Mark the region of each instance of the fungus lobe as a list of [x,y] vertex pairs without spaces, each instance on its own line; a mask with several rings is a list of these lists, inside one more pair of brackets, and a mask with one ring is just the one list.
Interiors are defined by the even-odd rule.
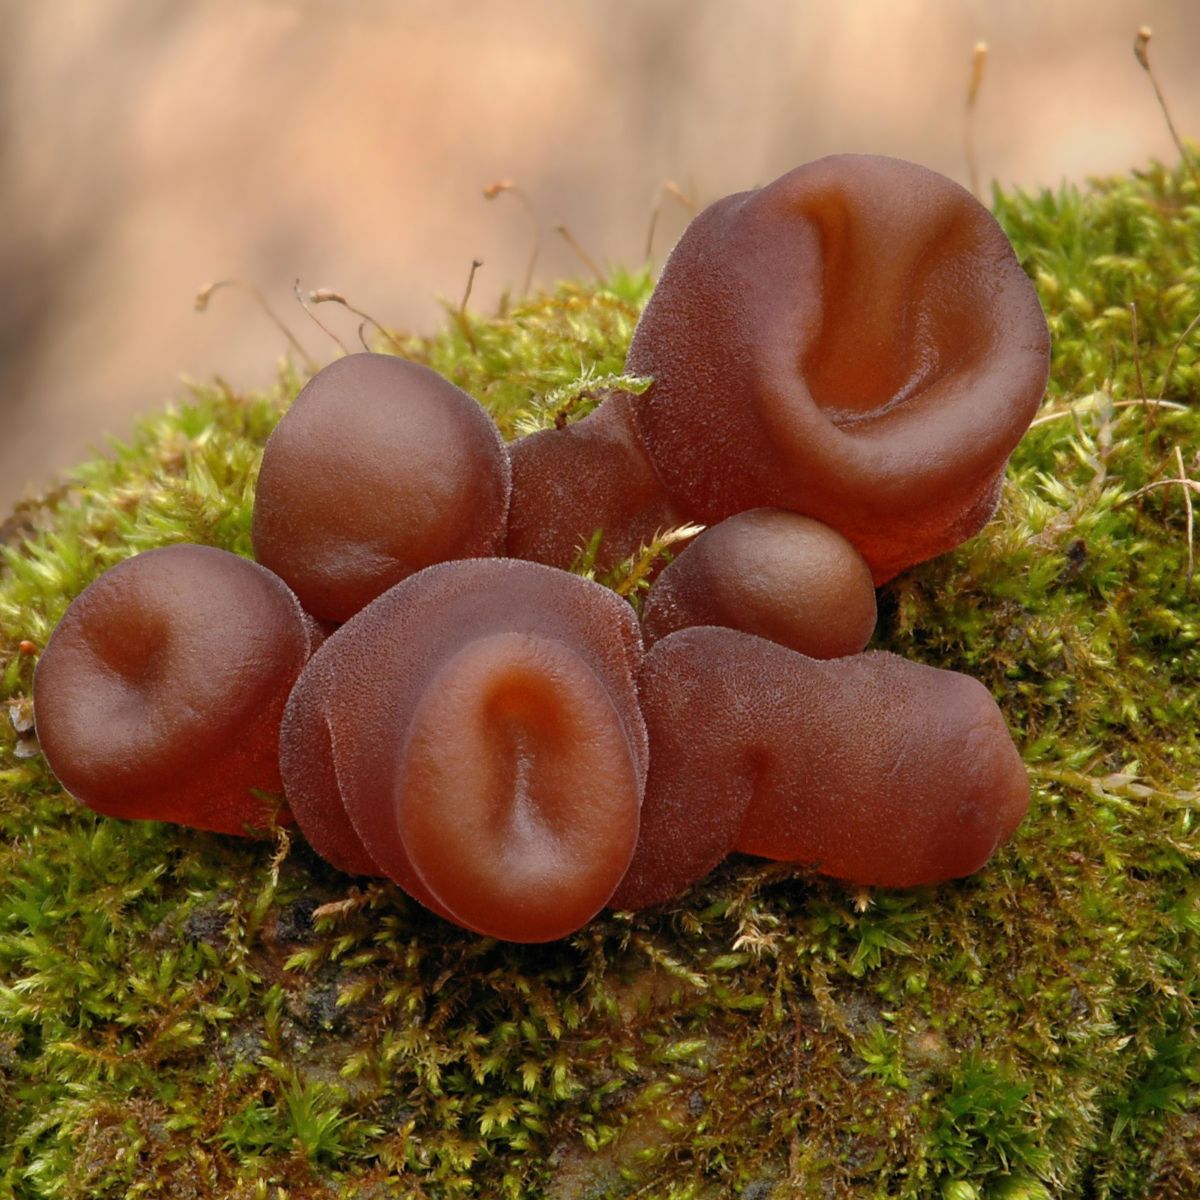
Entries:
[[[310,665],[293,698],[282,744],[287,794],[324,795],[346,828],[318,836],[341,843],[349,830],[379,869],[432,909],[478,931],[517,941],[550,941],[578,928],[605,904],[633,854],[647,759],[646,736],[633,682],[642,651],[636,621],[627,604],[599,585],[551,568],[517,560],[475,559],[432,566],[391,589],[333,635]],[[337,797],[309,761],[321,751],[305,738],[315,719],[299,712],[307,703],[321,707],[329,735]],[[309,828],[309,804],[296,804],[302,829]]]
[[647,646],[677,629],[700,625],[717,625],[755,634],[815,658],[834,658],[861,652],[870,640],[877,618],[875,595],[869,567],[846,538],[818,521],[779,509],[754,509],[735,515],[703,531],[657,577],[647,595],[642,614],[643,633]]
[[472,398],[426,366],[386,354],[356,353],[334,361],[309,380],[267,441],[257,485],[253,523],[255,557],[291,585],[307,610],[322,619],[343,622],[393,584],[432,563],[495,553],[504,539],[511,473],[503,442],[492,420]]
[[647,652],[639,682],[650,742],[651,759],[637,852],[611,906],[635,908],[667,900],[704,875],[732,850],[813,865],[822,873],[863,885],[902,887],[945,881],[977,871],[1017,827],[1028,805],[1028,778],[997,705],[982,684],[968,676],[911,662],[880,651],[820,662],[746,633],[713,627],[695,627],[668,635]]
[[507,555],[566,569],[571,567],[597,531],[602,534],[595,561],[598,569],[610,569],[662,531],[685,522],[678,516],[637,434],[632,407],[636,399],[625,393],[613,392],[588,416],[563,428],[543,430],[520,439],[509,447],[512,470],[512,500],[505,551]]
[[671,254],[632,338],[626,369],[655,380],[633,408],[642,440],[676,507],[690,519],[712,525],[748,508],[777,507],[811,516],[838,530],[858,548],[880,584],[907,566],[942,553],[978,531],[996,507],[1004,464],[1038,407],[1048,374],[1049,334],[1038,298],[997,221],[963,187],[919,165],[879,156],[836,155],[802,166],[761,188],[723,198],[694,218]]
[[288,693],[322,635],[285,584],[265,568],[222,550],[196,545],[174,545],[135,555],[111,568],[76,598],[62,618],[38,662],[33,683],[37,733],[48,762],[67,791],[94,810],[113,816],[171,821],[207,830],[239,834],[289,817],[251,791],[280,792],[279,727]]

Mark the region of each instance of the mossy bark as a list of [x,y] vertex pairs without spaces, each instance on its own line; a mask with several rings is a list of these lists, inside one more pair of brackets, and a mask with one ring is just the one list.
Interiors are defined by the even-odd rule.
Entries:
[[[666,912],[600,918],[568,941],[535,948],[498,944],[445,925],[387,886],[342,877],[295,841],[251,842],[93,816],[63,795],[35,750],[27,702],[36,654],[69,601],[107,565],[148,546],[192,539],[247,553],[254,476],[264,440],[301,380],[286,366],[272,393],[245,396],[211,385],[7,520],[0,583],[0,669],[9,717],[0,736],[0,1186],[17,1197],[735,1196],[1172,1197],[1200,1196],[1200,972],[1200,841],[1197,785],[1200,606],[1192,574],[1189,478],[1200,477],[1200,336],[1184,332],[1200,309],[1200,199],[1186,172],[1159,168],[1078,191],[995,196],[995,207],[1042,294],[1055,340],[1047,407],[1013,458],[999,516],[958,552],[910,571],[883,589],[877,646],[980,677],[1001,703],[1035,784],[1031,814],[1012,843],[977,877],[937,889],[859,894],[790,868],[736,858]],[[595,389],[618,383],[626,343],[651,281],[643,273],[529,299],[499,318],[453,318],[442,335],[401,345],[475,394],[510,434],[584,412]],[[635,595],[644,563],[607,580]]]

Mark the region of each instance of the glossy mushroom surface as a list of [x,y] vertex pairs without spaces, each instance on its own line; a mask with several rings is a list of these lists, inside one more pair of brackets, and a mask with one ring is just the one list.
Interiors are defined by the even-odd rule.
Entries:
[[286,697],[322,635],[284,583],[264,568],[225,551],[199,545],[175,545],[139,554],[114,566],[86,589],[68,608],[38,662],[33,685],[37,733],[47,760],[65,789],[86,805],[110,816],[163,820],[219,832],[240,834],[289,817],[251,790],[280,793],[279,730]]
[[[549,941],[579,928],[605,904],[633,854],[647,763],[646,735],[634,685],[642,644],[630,606],[601,586],[558,570],[518,560],[481,559],[439,564],[392,588],[331,637],[300,682],[292,707],[319,706],[329,738],[341,815],[366,853],[379,869],[428,906],[471,929],[514,941]],[[329,777],[301,778],[314,749],[304,734],[317,720],[290,712],[283,739],[286,786],[329,796]],[[344,833],[324,830],[318,836],[344,846]],[[309,827],[307,807],[298,805],[301,827]]]
[[993,698],[977,680],[878,651],[830,661],[814,660],[752,635],[711,626],[672,633],[648,651],[639,684],[650,738],[651,761],[637,853],[611,903],[614,908],[637,908],[671,899],[733,851],[813,865],[821,873],[863,885],[905,887],[962,877],[978,870],[1017,827],[1029,803],[1026,771]]
[[765,187],[723,198],[695,217],[672,252],[633,336],[626,367],[655,381],[633,406],[643,443],[679,511],[709,526],[747,508],[778,507],[814,517],[845,535],[869,563],[876,583],[954,546],[980,529],[996,507],[1004,464],[1038,407],[1048,374],[1049,335],[1037,296],[997,221],[965,189],[935,172],[900,159],[839,154],[799,167]]
[[428,367],[389,355],[359,352],[334,361],[309,380],[267,441],[257,485],[253,523],[253,541],[256,559],[282,577],[294,590],[307,610],[325,620],[343,622],[401,579],[436,562],[494,554],[504,542],[511,472],[502,439],[490,417],[472,398]]
[[756,509],[735,515],[703,531],[659,575],[648,592],[642,612],[643,635],[647,646],[676,630],[699,625],[718,625],[758,635],[814,658],[833,658],[860,653],[870,640],[877,618],[875,594],[869,567],[846,538],[818,521],[779,509]]

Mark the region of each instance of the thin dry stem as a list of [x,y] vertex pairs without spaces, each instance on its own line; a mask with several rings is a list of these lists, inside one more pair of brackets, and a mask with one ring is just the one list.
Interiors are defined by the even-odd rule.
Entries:
[[1149,46],[1153,32],[1149,26],[1144,25],[1139,28],[1135,37],[1134,48],[1135,57],[1149,78],[1157,100],[1181,159],[1186,166],[1197,189],[1200,194],[1200,174],[1188,153],[1176,128],[1164,95],[1149,57]]
[[1166,391],[1173,373],[1179,353],[1188,338],[1200,324],[1200,312],[1198,312],[1181,334],[1174,345],[1165,371],[1158,399],[1161,403]]
[[467,307],[472,290],[476,273],[483,264],[482,260],[473,259],[470,268],[463,295],[458,308],[453,315],[474,355],[479,355],[478,347],[467,311]]
[[[1113,402],[1111,408],[1116,409],[1135,407],[1142,408],[1151,407],[1183,412],[1190,411],[1187,405],[1160,399],[1150,400],[1136,399]],[[1031,422],[1029,428],[1033,428],[1069,416],[1077,416],[1079,411],[1077,406],[1074,405],[1055,410],[1042,414]]]
[[978,200],[982,200],[974,135],[974,114],[978,96],[984,75],[989,51],[987,43],[979,40],[974,46],[964,118],[964,144],[971,190]]
[[370,324],[387,340],[398,353],[403,353],[403,345],[395,335],[369,314],[350,303],[343,294],[328,288],[319,288],[308,292],[308,298],[311,303],[316,304],[331,302],[339,304],[361,319],[359,330],[360,340],[366,349],[370,349],[363,336],[364,325]]
[[316,371],[320,365],[311,356],[288,327],[269,304],[263,292],[253,283],[237,278],[228,278],[204,285],[197,293],[194,299],[194,310],[202,313],[207,311],[212,295],[221,289],[230,288],[242,291],[250,295],[260,309],[282,334],[298,354],[309,370]]
[[593,274],[598,282],[604,283],[604,274],[598,265],[571,233],[565,224],[555,225],[555,230],[571,248],[580,260]]
[[674,181],[664,180],[656,190],[652,204],[651,216],[646,241],[644,258],[647,263],[651,261],[654,237],[664,198],[669,196],[686,208],[693,215],[696,207],[694,202]]
[[321,321],[309,306],[301,289],[301,281],[298,277],[294,282],[293,291],[295,298],[309,317],[327,337],[333,340],[345,355],[352,353],[339,336]]
[[532,245],[522,289],[522,296],[528,296],[531,291],[535,268],[540,253],[542,238],[542,224],[536,209],[527,193],[512,180],[505,179],[493,182],[483,189],[483,197],[488,200],[493,200],[502,194],[510,194],[525,209],[531,223],[532,233]]

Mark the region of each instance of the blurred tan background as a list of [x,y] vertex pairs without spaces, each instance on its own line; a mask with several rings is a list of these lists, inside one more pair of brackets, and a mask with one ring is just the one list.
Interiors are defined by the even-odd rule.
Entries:
[[[973,43],[984,38],[991,46],[974,131],[983,178],[1035,187],[1175,156],[1151,89],[1130,49],[1138,25],[1153,25],[1152,59],[1182,131],[1200,133],[1200,3],[1180,0],[522,0],[0,0],[4,36],[0,43],[0,510],[180,391],[179,375],[221,375],[240,388],[268,382],[285,341],[245,296],[227,291],[201,316],[191,304],[201,283],[233,275],[256,282],[321,362],[336,352],[294,303],[291,282],[333,287],[390,325],[428,331],[440,320],[437,296],[459,297],[473,256],[484,260],[471,303],[484,309],[522,278],[529,248],[529,219],[510,195],[488,205],[480,190],[498,177],[516,179],[536,201],[547,229],[562,220],[597,259],[640,262],[653,198],[663,179],[677,180],[703,203],[831,151],[875,151],[912,158],[966,182],[962,116]],[[537,278],[582,270],[564,244],[548,232]],[[654,254],[660,262],[687,217],[677,204],[664,207]],[[319,311],[351,343],[358,322],[327,304]]]

